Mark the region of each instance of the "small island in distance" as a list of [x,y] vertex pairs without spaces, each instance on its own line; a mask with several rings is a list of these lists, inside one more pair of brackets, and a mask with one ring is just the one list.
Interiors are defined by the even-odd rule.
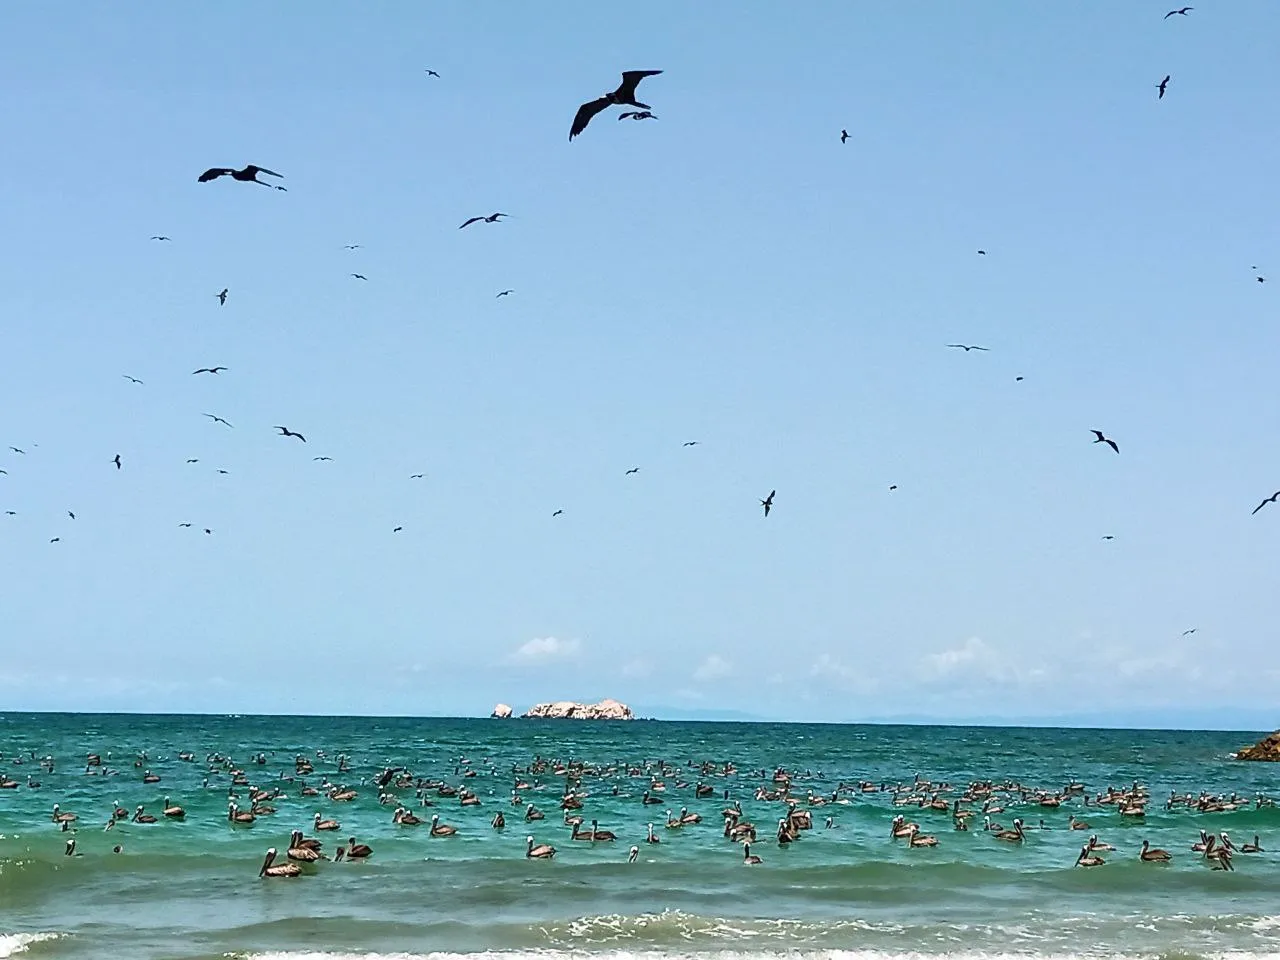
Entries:
[[[560,701],[540,703],[536,704],[523,714],[520,718],[545,719],[620,720],[634,720],[635,716],[631,708],[622,702],[606,697],[597,703],[586,704],[572,701]],[[504,703],[498,703],[490,715],[494,718],[505,719],[514,716],[513,708]]]

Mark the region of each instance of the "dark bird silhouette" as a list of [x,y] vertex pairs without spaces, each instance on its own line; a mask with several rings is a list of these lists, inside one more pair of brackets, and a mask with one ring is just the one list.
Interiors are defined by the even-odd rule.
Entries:
[[69,510],[67,515],[71,518],[69,519],[75,520],[76,516],[74,512]]
[[1257,282],[1261,283],[1265,283],[1266,282],[1265,278],[1261,276],[1258,276],[1255,278]]
[[988,348],[982,346],[961,344],[947,344],[946,346],[950,348],[958,348],[962,349],[966,352],[969,352],[973,350],[984,351],[988,351]]
[[1187,6],[1179,9],[1172,10],[1165,14],[1162,19],[1167,19],[1174,15],[1181,15],[1186,16],[1194,7]]
[[25,455],[25,450],[18,448],[14,446],[10,446],[9,450],[16,454]]
[[1095,434],[1096,438],[1094,443],[1107,443],[1117,454],[1120,452],[1118,446],[1115,441],[1109,438],[1105,437],[1101,431],[1095,429],[1091,431]]
[[888,488],[890,492],[891,491],[898,489],[898,485],[896,484],[891,484]]
[[683,443],[682,446],[687,447],[692,447],[700,444],[700,441],[688,441]]
[[1158,99],[1163,99],[1168,85],[1171,79],[1171,75],[1167,75],[1157,86],[1159,91],[1158,95]]
[[225,425],[230,429],[234,426],[223,418],[209,413],[204,413],[203,415],[215,422]]
[[393,529],[393,533],[399,532],[402,531],[403,527],[402,526],[398,526],[394,528]]
[[6,470],[0,469],[0,475],[8,475]]
[[61,542],[60,541],[60,537],[54,537],[48,542],[53,543]]
[[628,111],[619,114],[617,119],[620,121],[629,118],[634,120],[659,119],[651,112],[646,110],[644,111]]
[[122,462],[121,457],[118,453],[113,459],[112,463],[114,463],[118,470],[122,468]]
[[428,76],[436,77],[437,78],[441,78],[441,75],[437,72],[431,69],[426,69],[425,72]]
[[217,469],[217,473],[221,475],[229,475],[229,471],[228,471],[224,469]]
[[6,510],[5,513],[8,516],[15,516],[17,515],[16,511],[10,510]]
[[1020,382],[1026,379],[1022,376],[1018,376],[1016,377],[1015,378],[1015,382]]
[[284,437],[294,437],[305,443],[307,439],[299,433],[292,431],[286,427],[277,425],[272,428],[279,430],[281,433],[280,435]]
[[199,462],[198,458],[191,458],[186,460],[187,465],[188,464],[192,464],[197,463]]
[[846,142],[850,138],[846,128],[841,130],[840,139],[842,144]]
[[591,119],[610,105],[624,105],[633,106],[643,110],[651,110],[650,106],[636,100],[636,88],[642,79],[662,73],[662,70],[633,70],[623,72],[622,81],[617,89],[595,100],[582,104],[575,115],[569,135],[570,141],[585,130]]
[[499,292],[496,296],[496,298],[501,298],[510,295],[515,291],[509,289]]
[[192,523],[188,522],[178,524],[180,528],[188,528],[192,527]]
[[638,474],[640,467],[634,467],[627,470],[624,475]]
[[[198,182],[209,182],[223,176],[230,176],[237,181],[246,182],[252,182],[265,186],[271,187],[275,185],[258,180],[257,175],[261,173],[279,178],[283,176],[266,168],[251,164],[239,170],[231,168],[211,168],[207,170],[198,177]],[[280,191],[286,188],[275,186]]]
[[329,456],[318,456],[313,458],[314,461],[332,461],[333,458]]
[[773,505],[773,501],[776,494],[776,490],[772,490],[768,497],[760,501],[763,508],[764,515],[766,518],[769,514]]
[[195,375],[203,373],[213,374],[217,374],[229,368],[222,366],[217,366],[209,368],[201,368],[194,370],[192,375]]
[[229,292],[229,288],[223,288],[216,296],[219,300],[221,306],[225,306],[225,303]]
[[343,249],[351,250],[360,249],[362,245],[358,244],[346,244]]
[[983,256],[987,255],[987,253],[984,249],[980,249],[976,251],[978,255],[983,255]]
[[1264,499],[1251,513],[1251,515],[1258,513],[1265,506],[1269,503],[1275,503],[1280,502],[1280,491],[1278,491],[1269,497]]
[[425,478],[426,475],[422,473],[418,473],[416,474],[410,475],[410,479],[420,479]]
[[209,528],[204,528],[203,531],[206,535],[210,535],[214,532]]
[[367,281],[367,277],[361,274],[357,273],[352,273],[350,276],[353,278],[358,279],[363,281]]
[[132,383],[138,385],[144,385],[144,382],[136,378],[129,375],[122,375],[122,377],[128,380]]
[[154,241],[169,241],[172,239],[170,237],[161,235],[157,235],[149,238]]
[[1184,637],[1197,633],[1197,628],[1189,628],[1191,629],[1184,630],[1181,635]]
[[1112,535],[1105,535],[1100,538],[1105,541],[1114,540],[1116,536]]
[[552,518],[559,516],[563,514],[563,509],[558,509],[552,513]]
[[507,217],[510,215],[500,212],[496,212],[487,216],[478,216],[470,218],[460,225],[459,230],[477,222],[494,223],[500,222],[501,218]]

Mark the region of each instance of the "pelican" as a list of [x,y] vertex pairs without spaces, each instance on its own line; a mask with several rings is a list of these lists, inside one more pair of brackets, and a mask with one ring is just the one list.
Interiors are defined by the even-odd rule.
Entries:
[[544,819],[544,815],[541,811],[537,810],[533,803],[529,803],[527,807],[524,818],[526,822]]
[[70,823],[75,822],[78,818],[76,814],[72,813],[60,812],[60,806],[55,803],[52,809],[51,821],[55,823]]
[[450,825],[439,823],[439,815],[432,815],[430,834],[433,836],[450,836],[457,833],[456,828]]
[[763,863],[762,859],[758,856],[750,853],[750,842],[744,842],[743,846],[744,854],[743,861],[744,865],[753,865]]
[[72,838],[66,842],[66,845],[64,851],[64,856],[81,856],[83,855],[76,851],[76,840]]
[[598,820],[593,819],[591,835],[593,842],[598,841],[612,841],[616,840],[616,834],[611,831],[598,829]]
[[505,825],[505,818],[501,810],[499,810],[492,819],[491,824],[492,828],[496,830],[504,829]]
[[546,844],[539,844],[535,846],[534,836],[530,835],[527,838],[526,858],[535,859],[550,859],[554,857],[556,851],[553,846]]
[[1158,848],[1150,848],[1148,840],[1144,839],[1142,843],[1142,848],[1140,852],[1140,860],[1144,862],[1168,862],[1172,859],[1170,854],[1165,850]]
[[356,843],[355,838],[351,837],[348,841],[348,846],[346,852],[347,859],[363,859],[371,856],[372,850],[368,845]]
[[304,845],[302,831],[296,830],[291,833],[290,845],[286,852],[287,859],[291,861],[310,863],[326,858],[317,850],[308,845]]
[[1091,835],[1089,842],[1089,850],[1114,851],[1115,847],[1105,842],[1100,841],[1096,835]]
[[237,805],[234,803],[229,804],[228,813],[228,820],[235,824],[251,825],[256,820],[256,816],[252,812],[244,811],[240,811]]
[[171,805],[170,798],[165,796],[163,814],[166,818],[175,819],[184,819],[185,815],[185,811],[181,806]]
[[680,822],[688,824],[693,824],[700,823],[702,818],[698,813],[689,813],[686,808],[681,808]]
[[1025,838],[1023,832],[1023,824],[1021,819],[1014,819],[1013,824],[1013,829],[1001,831],[995,834],[995,839],[1016,843],[1022,843]]
[[683,826],[684,822],[680,819],[673,817],[671,810],[667,810],[667,819],[666,826],[670,829],[676,829]]
[[1074,815],[1070,815],[1068,821],[1069,829],[1076,830],[1086,830],[1090,829],[1090,825],[1086,822],[1078,820]]
[[287,863],[276,866],[272,865],[277,853],[276,848],[268,848],[265,859],[259,873],[259,877],[296,877],[301,874],[301,869],[296,863]]
[[393,817],[393,822],[406,826],[416,826],[422,823],[422,820],[406,808],[402,806],[398,807]]
[[908,838],[909,847],[930,847],[937,846],[938,842],[936,837],[929,835],[919,835],[918,828],[914,828]]
[[1090,854],[1090,849],[1087,843],[1081,848],[1081,852],[1075,864],[1076,866],[1087,867],[1091,867],[1104,865],[1105,861],[1102,857]]
[[157,818],[152,815],[144,813],[144,805],[138,805],[132,819],[133,823],[152,824],[157,823]]
[[1259,842],[1259,836],[1255,835],[1253,841],[1242,844],[1238,850],[1242,853],[1253,853],[1264,852]]
[[647,825],[648,829],[648,834],[645,842],[652,844],[656,844],[661,842],[659,838],[655,835],[653,822]]
[[630,849],[628,856],[628,863],[634,863],[637,861],[639,854],[639,846],[633,845]]
[[340,825],[337,821],[330,819],[322,819],[321,815],[318,811],[314,816],[314,820],[313,829],[318,830],[336,830],[340,829]]

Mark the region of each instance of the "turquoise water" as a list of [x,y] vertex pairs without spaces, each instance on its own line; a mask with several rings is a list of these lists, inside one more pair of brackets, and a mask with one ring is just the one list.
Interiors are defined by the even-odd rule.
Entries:
[[[1237,854],[1232,872],[1213,871],[1190,847],[1202,829],[1280,850],[1280,810],[1248,803],[1229,813],[1163,809],[1170,792],[1280,796],[1280,766],[1233,762],[1229,753],[1258,734],[762,724],[63,715],[0,716],[0,773],[21,785],[0,791],[0,956],[154,958],[453,955],[749,958],[784,953],[825,958],[1158,956],[1247,958],[1280,955],[1280,853]],[[844,792],[845,802],[808,807],[807,794],[830,797],[840,782],[910,783],[917,777],[949,785],[948,800],[979,779],[1058,791],[1077,780],[1093,795],[1140,781],[1153,797],[1145,819],[1121,817],[1114,806],[1083,806],[1078,795],[1054,809],[1000,794],[1004,826],[1020,815],[1030,828],[1022,845],[1001,843],[980,827],[957,833],[948,812],[894,805],[894,792]],[[519,792],[547,815],[531,825],[510,801],[515,768],[526,769],[536,758],[585,761],[583,816],[618,834],[616,843],[572,841],[558,806],[566,779],[549,767]],[[416,778],[466,786],[482,799],[477,807],[429,790],[423,807],[413,786],[388,790],[427,822],[433,813],[458,830],[451,838],[391,823],[396,803],[381,804],[375,778],[387,766],[406,766]],[[352,836],[374,848],[367,862],[321,862],[294,880],[257,878],[266,848],[286,849],[293,828],[321,838],[328,855]],[[785,848],[774,839],[783,803],[755,798],[780,766],[793,773],[792,793],[813,815],[813,828]],[[250,827],[227,821],[230,766],[207,760],[213,753],[232,758],[253,786],[283,791]],[[721,835],[725,790],[757,827],[759,866],[743,865],[741,847]],[[890,839],[890,820],[900,811],[940,841],[931,849]],[[1072,868],[1090,832],[1116,847],[1100,868]],[[131,811],[141,803],[160,823],[105,826],[117,802]],[[640,803],[658,760],[669,764],[661,806]],[[358,791],[349,803],[301,795],[304,783],[321,789],[326,782]],[[1174,853],[1169,866],[1141,863],[1136,856],[1143,838]],[[551,862],[524,858],[528,834],[558,848]],[[699,812],[703,822],[668,831],[665,810]],[[53,803],[77,815],[74,831],[62,831],[50,820]],[[315,812],[342,822],[339,832],[312,833]],[[160,817],[166,796],[187,811],[182,822]],[[315,772],[293,780],[296,755],[311,759]],[[1089,821],[1089,832],[1066,829],[1071,814]],[[715,762],[718,773],[702,776],[689,763]],[[503,832],[489,826],[498,809],[508,818]],[[698,781],[714,787],[712,797],[695,797]],[[54,757],[51,774],[29,757]],[[241,808],[249,808],[248,787],[236,787]],[[643,842],[652,821],[661,843]],[[338,755],[350,757],[350,772],[338,772]],[[637,863],[626,863],[631,845],[641,847]],[[90,752],[104,760],[86,773]],[[80,856],[63,855],[70,837]],[[162,779],[144,785],[147,769]]]

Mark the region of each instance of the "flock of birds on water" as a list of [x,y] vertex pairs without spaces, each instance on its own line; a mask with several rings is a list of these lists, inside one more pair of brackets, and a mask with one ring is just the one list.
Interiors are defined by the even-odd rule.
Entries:
[[[1101,836],[1121,822],[1142,825],[1152,798],[1143,783],[1108,787],[1092,795],[1080,781],[1053,787],[990,779],[959,785],[916,777],[906,782],[831,781],[821,772],[764,768],[742,771],[732,762],[650,760],[601,764],[541,757],[503,770],[491,759],[455,758],[452,780],[416,776],[407,766],[368,766],[365,774],[355,771],[348,756],[317,750],[313,756],[295,755],[291,765],[268,771],[268,755],[260,751],[243,764],[219,752],[205,755],[199,792],[227,790],[226,829],[286,834],[268,822],[291,819],[283,862],[277,863],[280,846],[268,847],[258,875],[264,878],[290,878],[315,874],[323,864],[369,860],[376,848],[348,832],[329,856],[326,837],[343,837],[340,809],[364,796],[374,796],[392,831],[421,829],[429,838],[446,839],[465,831],[488,830],[503,834],[510,826],[525,834],[523,857],[550,861],[559,850],[545,839],[555,819],[570,846],[634,842],[625,861],[637,863],[642,846],[674,845],[692,831],[720,830],[727,846],[740,848],[743,865],[760,865],[766,861],[752,847],[762,835],[784,849],[812,835],[841,829],[841,811],[856,805],[874,807],[886,817],[886,842],[900,842],[909,850],[936,848],[942,841],[909,814],[951,829],[960,843],[987,842],[1017,848],[1033,842],[1035,833],[1055,829],[1077,832],[1082,838],[1075,867],[1102,867],[1116,847]],[[133,758],[133,773],[149,797],[164,796],[151,814],[146,803],[122,804],[118,799],[93,817],[111,832],[119,825],[141,844],[155,824],[184,824],[187,810],[163,794],[162,759],[154,763],[144,751]],[[1227,831],[1202,829],[1177,855],[1142,840],[1141,848],[1126,854],[1151,865],[1189,858],[1214,870],[1233,871],[1236,856],[1265,853],[1259,836],[1238,844]],[[1202,792],[1168,795],[1163,808],[1203,818],[1277,806],[1275,797]],[[633,805],[638,816],[619,833],[605,827],[591,806],[596,797]],[[74,832],[89,819],[54,802],[49,819],[56,830]],[[87,754],[83,775],[110,779],[121,775],[108,755]],[[28,762],[53,775],[56,759],[31,752],[11,759],[15,767]],[[744,797],[769,825],[758,830],[743,804]],[[10,775],[0,774],[0,790],[17,790],[24,786]],[[65,857],[83,856],[73,835],[65,842]],[[178,753],[179,766],[200,764],[192,751]],[[660,833],[649,810],[664,810]],[[508,798],[499,798],[498,781],[510,785]],[[25,788],[40,789],[40,782],[30,774]],[[112,846],[114,854],[124,853],[124,842]],[[1012,816],[1007,827],[995,817]]]
[[[629,70],[623,72],[621,83],[613,90],[582,104],[575,113],[569,132],[569,141],[583,134],[593,119],[611,106],[623,106],[636,108],[617,113],[617,119],[639,121],[659,119],[651,106],[637,99],[638,85],[645,79],[663,74],[663,70]],[[227,177],[236,182],[257,184],[278,191],[287,191],[285,186],[259,179],[259,175],[283,180],[283,175],[260,165],[248,164],[241,168],[211,167],[197,177],[198,183],[210,183]],[[506,213],[494,212],[467,218],[458,229],[463,229],[476,224],[498,224],[510,215]],[[1120,453],[1119,442],[1093,427],[1094,443],[1106,445],[1116,454]],[[305,435],[286,426],[274,425],[279,437],[307,443]],[[196,368],[191,374],[217,376],[230,369],[223,364]],[[764,517],[769,517],[775,504],[776,488],[759,501]],[[1270,504],[1280,503],[1280,489],[1260,501],[1251,513],[1256,514]],[[987,347],[975,344],[951,343],[945,347],[971,352],[986,351]],[[1157,84],[1157,100],[1164,100],[1173,76],[1166,75]],[[1163,19],[1179,16],[1186,17],[1196,8],[1188,6],[1168,11]],[[233,428],[229,420],[211,413],[203,413],[212,423]],[[117,471],[125,468],[122,455],[117,452],[109,461]],[[225,307],[230,290],[224,287],[215,297]],[[129,374],[123,374],[124,379],[137,386],[145,386],[144,381]],[[850,139],[848,129],[841,129],[839,138],[842,145]],[[23,447],[9,446],[9,452],[15,455],[26,455]],[[169,236],[160,234],[150,237],[155,241],[171,241]],[[366,275],[354,272],[349,275],[356,280],[367,281]],[[322,455],[313,457],[316,462],[330,461],[332,457]],[[511,295],[515,291],[507,289],[496,294],[499,298]],[[558,508],[551,513],[552,517],[564,516],[564,508]],[[441,79],[436,70],[426,69],[427,76]],[[212,527],[200,525],[205,534],[214,534]],[[626,475],[638,474],[639,466],[626,470]],[[699,441],[685,441],[684,447],[695,447]],[[359,249],[360,244],[345,244],[347,250]],[[61,536],[52,536],[49,543],[61,543]],[[178,525],[184,528],[194,527],[193,523],[185,521]],[[416,473],[410,479],[425,479],[426,474]],[[397,524],[391,533],[399,533],[405,528]],[[1256,274],[1257,283],[1264,283],[1267,278]],[[200,458],[189,458],[187,464],[197,464]],[[5,510],[6,516],[17,516],[17,511]],[[897,483],[889,485],[889,492],[899,489]],[[987,250],[979,249],[976,253],[986,257]],[[230,472],[220,467],[217,472],[224,475]],[[1102,540],[1114,540],[1114,535],[1106,535]],[[68,510],[67,515],[74,520],[75,512]],[[0,476],[9,472],[0,468]]]

